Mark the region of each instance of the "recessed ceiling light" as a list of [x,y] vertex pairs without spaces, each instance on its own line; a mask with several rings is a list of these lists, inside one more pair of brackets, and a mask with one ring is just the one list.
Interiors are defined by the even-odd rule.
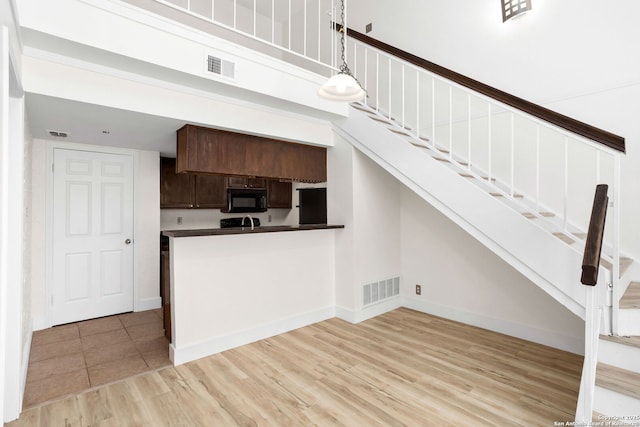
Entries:
[[69,133],[64,131],[60,131],[48,130],[47,131],[51,136],[55,137],[59,137],[64,138],[68,137]]

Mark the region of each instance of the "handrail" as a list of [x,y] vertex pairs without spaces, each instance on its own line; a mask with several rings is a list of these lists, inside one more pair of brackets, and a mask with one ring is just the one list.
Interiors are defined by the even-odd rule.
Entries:
[[609,186],[605,184],[599,184],[596,188],[590,222],[583,257],[581,282],[583,285],[596,286],[600,259],[608,201],[607,191]]
[[586,298],[585,307],[585,351],[581,384],[578,405],[576,409],[576,422],[587,424],[592,418],[595,390],[595,381],[598,359],[598,346],[600,330],[600,310],[598,300],[598,294],[595,286],[597,282],[600,259],[608,202],[608,186],[600,183],[596,188],[583,258],[581,282],[585,287]]
[[[621,152],[625,153],[625,138],[569,117],[500,90],[412,54],[348,28],[346,36],[360,41],[396,57],[422,68],[472,90],[536,117],[552,124]],[[339,24],[334,25],[339,32],[343,27]]]

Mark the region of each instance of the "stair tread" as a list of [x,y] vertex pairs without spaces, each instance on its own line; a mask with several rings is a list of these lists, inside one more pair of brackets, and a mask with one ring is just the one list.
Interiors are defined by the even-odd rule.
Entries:
[[633,347],[640,348],[640,336],[618,336],[604,335],[600,335],[600,339],[601,339]]
[[372,110],[370,107],[366,107],[357,103],[351,103],[350,105],[354,108],[368,113],[369,112]]
[[412,135],[400,129],[390,128],[388,129],[393,132],[404,136],[411,137],[412,137]]
[[389,124],[391,123],[388,119],[376,116],[370,115],[369,116],[370,118],[374,120],[382,123]]
[[[484,181],[487,181],[489,177],[485,176],[476,176],[470,173],[464,172],[460,172],[460,176],[467,178],[478,178]],[[490,180],[494,181],[497,179],[493,178]]]
[[640,374],[598,362],[596,376],[596,385],[640,400]]
[[[621,275],[630,267],[633,262],[633,260],[629,258],[624,257],[620,257],[620,275]],[[605,268],[609,270],[611,270],[613,266],[613,264],[605,259],[601,259],[601,265]]]
[[[490,192],[490,195],[496,197],[504,197],[505,195],[501,193],[495,192]],[[522,198],[525,197],[521,194],[516,193],[512,196],[515,198]]]
[[553,235],[558,238],[564,242],[568,244],[572,244],[575,243],[575,240],[574,240],[569,236],[566,234],[562,232],[554,232]]
[[555,213],[542,211],[543,212],[538,212],[538,214],[537,215],[531,212],[523,212],[523,216],[524,216],[529,219],[535,219],[539,217],[539,216],[547,218],[553,217],[556,215],[554,214]]
[[636,308],[640,308],[640,282],[632,282],[628,287],[625,293],[620,301],[620,308],[630,309]]

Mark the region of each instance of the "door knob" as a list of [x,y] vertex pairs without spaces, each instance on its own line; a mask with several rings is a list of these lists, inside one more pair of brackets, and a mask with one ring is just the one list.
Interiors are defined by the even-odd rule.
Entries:
[[126,244],[128,245],[132,243],[132,240],[129,238],[128,237],[125,241],[125,245]]

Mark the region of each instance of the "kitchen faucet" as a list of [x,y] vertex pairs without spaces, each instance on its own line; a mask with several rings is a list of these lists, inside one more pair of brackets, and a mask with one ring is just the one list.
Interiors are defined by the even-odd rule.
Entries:
[[244,221],[247,217],[250,221],[251,225],[251,230],[254,230],[254,222],[253,218],[249,215],[245,215],[247,216],[244,216],[242,221],[242,225],[244,228]]

